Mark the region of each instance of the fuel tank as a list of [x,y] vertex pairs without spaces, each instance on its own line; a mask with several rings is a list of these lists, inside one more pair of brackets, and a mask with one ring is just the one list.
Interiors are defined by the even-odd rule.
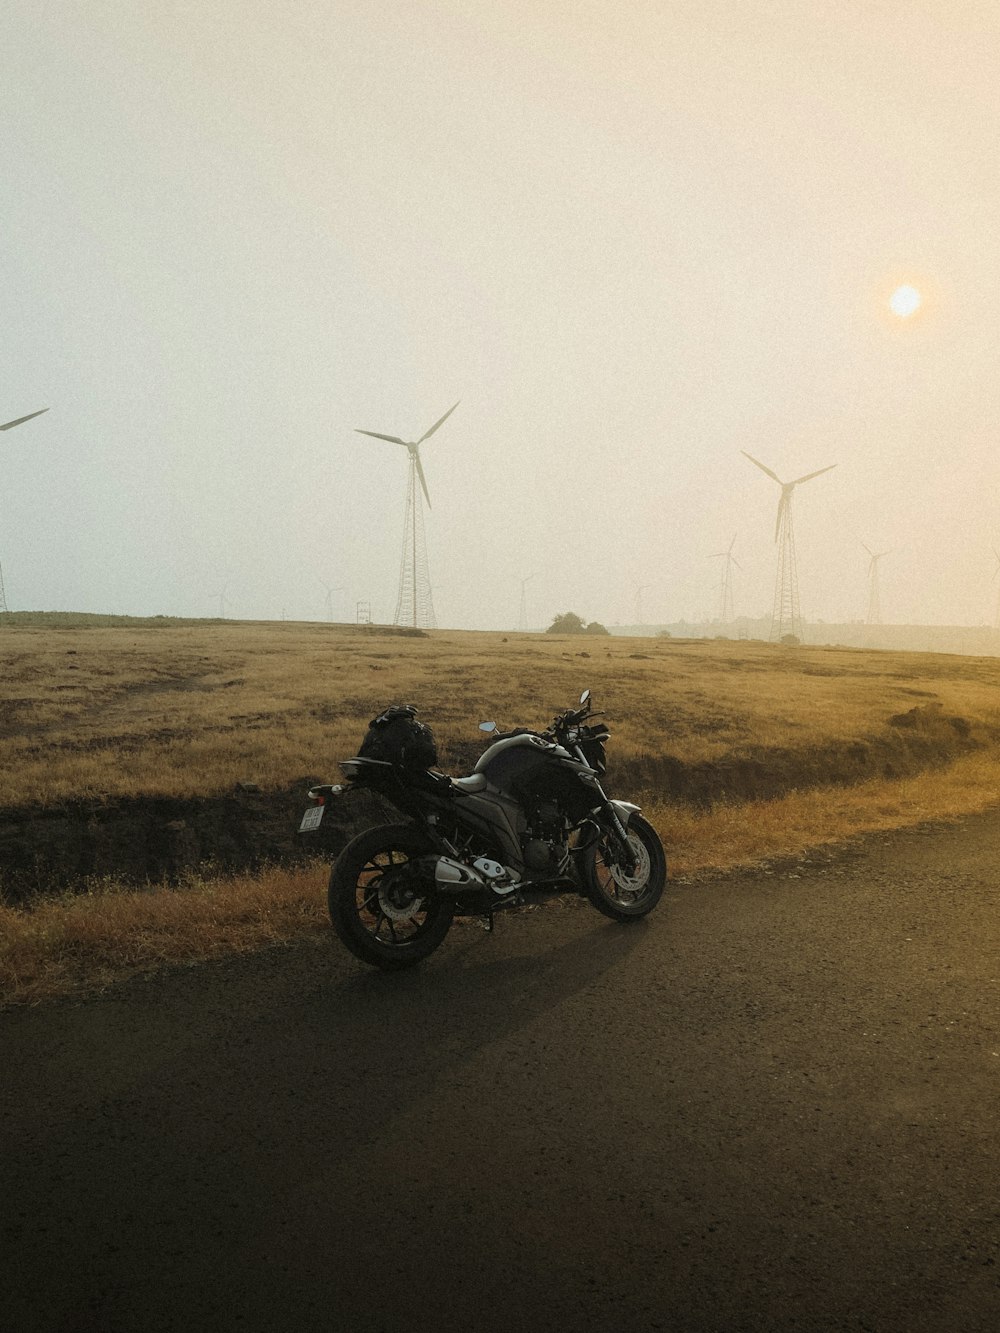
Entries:
[[476,763],[474,772],[483,773],[491,786],[502,791],[515,791],[535,786],[545,769],[552,769],[561,759],[572,762],[572,756],[562,747],[531,733],[498,740],[488,747]]

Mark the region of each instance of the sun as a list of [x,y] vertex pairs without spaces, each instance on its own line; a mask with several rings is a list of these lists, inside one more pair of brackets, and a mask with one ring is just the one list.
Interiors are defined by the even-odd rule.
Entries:
[[921,293],[911,285],[902,285],[893,292],[889,300],[889,306],[892,312],[901,319],[909,318],[916,313],[922,303]]

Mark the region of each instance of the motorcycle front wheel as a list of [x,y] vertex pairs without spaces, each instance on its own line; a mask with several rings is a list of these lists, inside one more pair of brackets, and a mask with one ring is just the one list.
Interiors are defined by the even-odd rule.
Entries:
[[666,883],[666,859],[659,837],[650,824],[638,814],[632,814],[627,827],[628,839],[637,860],[636,870],[629,876],[618,863],[615,845],[609,834],[605,835],[583,853],[578,869],[585,895],[596,909],[612,919],[623,921],[639,918],[651,911],[658,903]]
[[386,970],[405,968],[419,963],[441,944],[451,925],[454,912],[450,904],[439,897],[415,862],[430,850],[420,831],[411,825],[393,825],[367,830],[350,841],[336,860],[331,873],[328,892],[329,913],[334,930],[347,949],[364,963]]

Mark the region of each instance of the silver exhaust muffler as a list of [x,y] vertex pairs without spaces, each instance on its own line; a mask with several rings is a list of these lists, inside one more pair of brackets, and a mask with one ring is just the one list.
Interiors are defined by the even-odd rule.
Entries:
[[434,860],[434,879],[438,887],[449,892],[461,892],[474,889],[489,888],[500,894],[507,893],[515,887],[517,880],[507,868],[497,861],[483,857],[477,858],[470,866],[442,855]]

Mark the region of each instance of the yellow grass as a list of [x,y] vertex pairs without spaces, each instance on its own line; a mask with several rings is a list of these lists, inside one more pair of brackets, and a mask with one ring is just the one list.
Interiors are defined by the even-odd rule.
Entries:
[[32,911],[0,906],[0,1003],[30,1003],[45,998],[99,990],[134,975],[290,943],[327,929],[324,866],[310,870],[271,869],[263,874],[219,881],[192,878],[184,887],[142,893],[112,886],[88,893],[41,900]]
[[0,807],[59,803],[69,797],[218,795],[242,780],[273,790],[307,775],[336,774],[336,760],[354,753],[369,719],[390,701],[413,701],[438,737],[444,767],[459,766],[480,738],[475,725],[486,717],[508,726],[545,724],[589,685],[612,726],[614,760],[624,768],[636,756],[669,754],[689,764],[781,747],[797,749],[881,732],[889,716],[930,700],[969,720],[984,738],[1000,731],[1000,660],[818,648],[789,649],[760,643],[444,632],[414,639],[346,626],[231,622],[199,627],[45,630],[5,627],[0,642]]

